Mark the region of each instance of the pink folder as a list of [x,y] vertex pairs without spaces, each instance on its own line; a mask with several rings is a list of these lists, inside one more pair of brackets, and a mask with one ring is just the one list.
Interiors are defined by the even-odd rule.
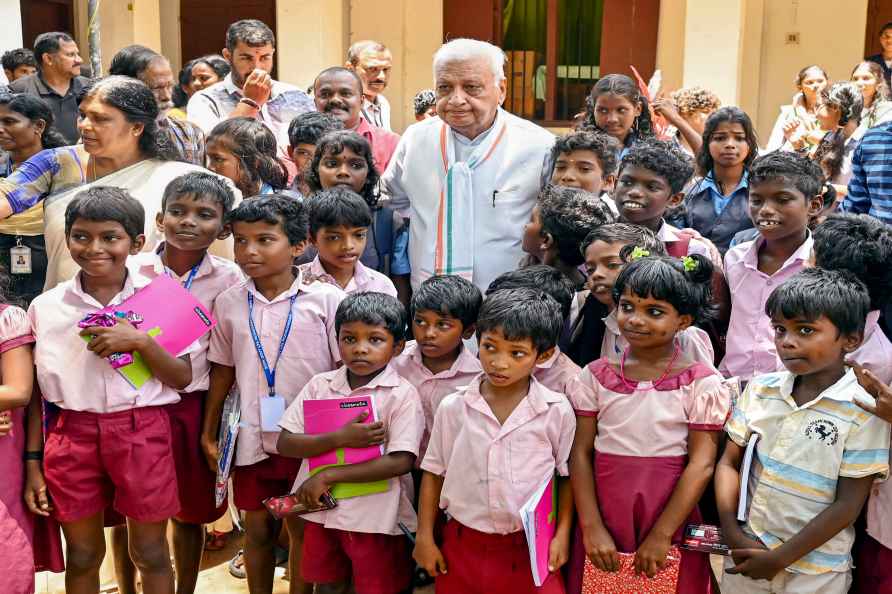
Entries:
[[[321,434],[333,432],[352,421],[362,412],[370,413],[363,423],[373,423],[378,419],[371,396],[313,400],[303,400],[304,429],[307,434]],[[326,467],[337,465],[343,465],[361,463],[380,457],[385,453],[382,445],[363,448],[339,448],[308,459],[308,467],[311,475]],[[342,499],[387,491],[388,480],[369,483],[338,483],[332,490],[332,495],[337,499]]]
[[129,298],[117,305],[105,307],[99,312],[133,311],[141,315],[144,321],[139,325],[140,330],[153,333],[154,339],[169,353],[175,356],[214,327],[216,322],[204,306],[187,290],[177,281],[165,275],[159,275]]
[[533,494],[522,507],[520,511],[521,519],[525,530],[530,557],[532,571],[535,585],[540,586],[544,583],[549,574],[548,566],[550,545],[556,532],[558,507],[557,502],[557,482],[552,474]]

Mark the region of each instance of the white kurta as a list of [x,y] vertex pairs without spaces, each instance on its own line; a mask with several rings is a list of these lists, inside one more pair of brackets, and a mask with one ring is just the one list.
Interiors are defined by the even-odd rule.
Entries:
[[[543,128],[499,109],[494,123],[489,131],[471,141],[452,130],[459,162],[471,154],[476,145],[506,121],[506,134],[490,157],[473,171],[474,205],[473,237],[475,257],[472,280],[483,291],[498,275],[516,268],[516,263],[522,255],[521,240],[524,224],[528,221],[539,191],[547,173],[545,169],[555,136]],[[441,119],[431,118],[412,125],[404,133],[382,178],[382,188],[392,199],[391,205],[410,221],[409,256],[412,270],[411,282],[416,289],[424,279],[423,269],[433,269],[440,194],[445,172],[440,144]]]

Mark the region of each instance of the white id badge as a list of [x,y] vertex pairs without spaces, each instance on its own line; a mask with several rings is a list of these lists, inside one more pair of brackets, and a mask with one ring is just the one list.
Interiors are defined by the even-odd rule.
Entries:
[[263,432],[280,432],[279,423],[285,411],[286,405],[284,398],[278,395],[272,396],[261,396],[261,427]]
[[10,270],[12,274],[28,274],[32,273],[32,261],[31,250],[28,246],[18,245],[10,249],[10,255],[11,261]]

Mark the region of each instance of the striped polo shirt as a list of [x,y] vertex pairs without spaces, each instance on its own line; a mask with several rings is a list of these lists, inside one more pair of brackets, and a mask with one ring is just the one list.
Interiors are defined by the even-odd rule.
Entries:
[[843,203],[843,211],[860,214],[866,213],[888,224],[892,224],[892,121],[875,127],[867,131],[852,156],[852,175],[848,185],[848,193]]
[[[813,400],[801,406],[797,406],[791,395],[796,376],[786,371],[758,376],[751,381],[735,407],[726,427],[729,437],[738,445],[744,448],[753,432],[760,435],[753,462],[749,486],[748,516],[744,530],[771,548],[776,548],[791,538],[835,501],[838,477],[858,478],[873,475],[885,476],[888,470],[890,427],[888,423],[864,411],[854,403],[855,399],[872,402],[872,398],[860,387],[853,372],[849,369],[843,377]],[[787,568],[792,573],[815,574],[847,570],[852,566],[851,550],[854,540],[854,528],[849,526],[818,548],[810,552]]]

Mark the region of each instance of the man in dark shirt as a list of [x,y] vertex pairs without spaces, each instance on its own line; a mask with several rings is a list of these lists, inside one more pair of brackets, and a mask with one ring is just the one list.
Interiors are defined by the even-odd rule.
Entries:
[[34,53],[38,66],[38,73],[13,81],[8,87],[12,93],[26,93],[42,97],[50,106],[54,115],[56,128],[70,144],[75,144],[79,137],[77,129],[78,109],[78,98],[90,80],[79,75],[82,62],[77,45],[69,34],[61,32],[49,32],[38,35],[34,43]]

